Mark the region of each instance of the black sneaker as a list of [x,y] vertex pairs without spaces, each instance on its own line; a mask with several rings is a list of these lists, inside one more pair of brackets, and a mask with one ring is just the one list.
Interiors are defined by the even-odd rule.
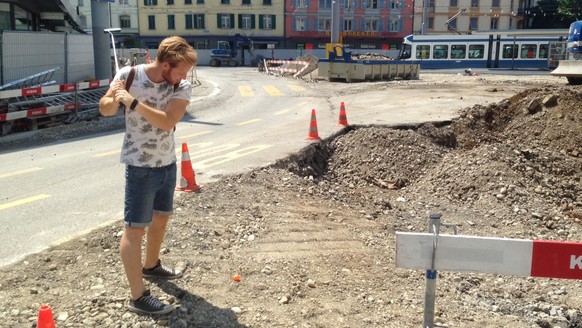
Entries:
[[171,312],[175,309],[174,306],[164,304],[159,300],[150,295],[150,291],[146,290],[142,296],[136,300],[130,300],[128,306],[129,310],[137,313],[150,314],[165,314]]
[[178,278],[182,276],[182,272],[176,269],[172,269],[162,265],[159,259],[157,263],[153,268],[148,269],[144,268],[142,270],[142,274],[144,278],[153,278],[170,279],[174,279]]

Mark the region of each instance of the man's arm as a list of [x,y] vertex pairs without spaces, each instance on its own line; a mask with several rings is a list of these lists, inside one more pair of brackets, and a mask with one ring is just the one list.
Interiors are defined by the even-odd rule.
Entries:
[[115,99],[115,95],[117,91],[125,89],[125,81],[121,80],[116,80],[118,81],[114,81],[104,96],[100,99],[99,104],[99,109],[100,113],[104,116],[113,116],[117,114],[119,107],[119,103]]
[[[144,117],[145,119],[156,127],[165,131],[172,131],[177,123],[182,119],[189,103],[189,100],[175,98],[168,101],[166,107],[166,111],[162,111],[147,105],[139,101],[134,109],[134,110]],[[135,98],[123,89],[115,92],[115,101],[122,103],[129,109]]]

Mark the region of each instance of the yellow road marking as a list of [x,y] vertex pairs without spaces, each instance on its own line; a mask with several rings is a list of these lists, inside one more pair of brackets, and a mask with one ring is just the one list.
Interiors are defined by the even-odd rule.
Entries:
[[274,145],[255,145],[257,146],[252,146],[241,149],[219,156],[212,158],[210,158],[200,162],[197,162],[195,166],[202,168],[207,168],[230,161],[264,150],[269,148]]
[[0,174],[0,179],[2,178],[19,175],[22,174],[28,173],[40,170],[42,170],[42,168],[37,167],[33,167],[31,168],[25,169],[17,171],[7,173],[3,174]]
[[274,115],[281,115],[290,111],[291,110],[287,109],[285,110],[284,110],[274,113]]
[[184,139],[191,138],[197,136],[208,134],[214,132],[210,130],[204,130],[206,131],[202,131],[191,134],[178,137],[176,138],[180,139]]
[[0,206],[0,210],[2,210],[13,207],[21,205],[49,197],[51,196],[46,194],[41,194],[39,195],[19,200],[9,203],[1,205]]
[[122,153],[121,152],[121,150],[116,150],[114,151],[106,152],[93,155],[91,156],[94,157],[103,157],[118,154]]
[[284,95],[280,90],[273,86],[263,86],[263,89],[272,96],[284,96]]
[[254,96],[254,92],[252,90],[250,86],[239,86],[239,93],[244,97],[250,97]]
[[261,119],[254,119],[250,120],[242,122],[235,124],[236,125],[240,126],[253,123],[256,122],[261,121]]
[[291,85],[288,85],[290,89],[294,90],[292,91],[300,92],[305,91],[305,88],[301,86],[293,84],[289,84]]

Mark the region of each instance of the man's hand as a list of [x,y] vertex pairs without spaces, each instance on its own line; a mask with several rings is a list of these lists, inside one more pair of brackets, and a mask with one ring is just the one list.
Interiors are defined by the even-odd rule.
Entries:
[[[111,116],[115,115],[118,111],[121,102],[116,99],[116,94],[123,91],[126,93],[125,88],[125,81],[121,80],[118,80],[113,82],[108,90],[105,95],[101,98],[99,103],[100,113],[104,116]],[[132,97],[130,101],[127,107],[133,99]]]
[[128,107],[130,106],[134,99],[134,97],[129,94],[125,89],[123,89],[115,91],[114,96],[115,101]]

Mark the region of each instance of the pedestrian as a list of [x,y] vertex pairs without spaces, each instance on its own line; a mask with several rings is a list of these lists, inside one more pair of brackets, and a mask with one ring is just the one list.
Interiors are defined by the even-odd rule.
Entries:
[[[131,297],[128,306],[129,310],[140,313],[153,314],[161,314],[173,311],[175,307],[163,303],[151,295],[149,290],[145,288],[144,278],[176,279],[182,275],[182,271],[162,265],[159,257],[168,222],[173,211],[173,198],[176,185],[176,154],[174,140],[175,125],[183,118],[191,97],[192,85],[186,79],[188,74],[197,62],[197,53],[182,37],[171,36],[164,39],[159,45],[157,57],[150,63],[135,66],[135,74],[127,92],[126,83],[131,67],[125,67],[119,70],[112,81],[108,90],[99,102],[100,112],[104,117],[116,115],[121,105],[125,106],[125,115],[126,129],[121,154],[121,162],[126,165],[125,178],[125,206],[124,215],[125,229],[120,241],[120,254],[130,289]],[[144,234],[146,237],[146,249],[143,264],[141,247]]]

